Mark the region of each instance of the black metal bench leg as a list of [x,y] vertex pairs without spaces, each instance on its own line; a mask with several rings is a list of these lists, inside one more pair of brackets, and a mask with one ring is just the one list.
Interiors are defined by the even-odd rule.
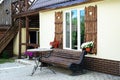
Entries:
[[55,74],[56,74],[54,70],[50,68],[49,69]]
[[31,76],[34,74],[38,67],[39,66],[34,66]]
[[83,73],[82,74],[83,70],[82,66],[81,66],[77,64],[73,64],[68,68],[72,71],[72,74],[69,74],[73,76],[84,74]]
[[42,69],[42,67],[40,67],[40,72]]
[[49,69],[50,70],[55,74],[56,74],[55,71],[50,67],[53,65],[48,64],[48,66],[47,66]]
[[33,69],[31,75],[32,76],[35,72],[39,66],[40,63],[36,57],[35,61],[35,65],[36,64]]
[[43,62],[41,62],[40,69],[41,71],[42,69],[42,67],[46,67],[50,69],[48,70],[50,70],[55,74],[56,74],[55,71],[50,67],[53,65]]

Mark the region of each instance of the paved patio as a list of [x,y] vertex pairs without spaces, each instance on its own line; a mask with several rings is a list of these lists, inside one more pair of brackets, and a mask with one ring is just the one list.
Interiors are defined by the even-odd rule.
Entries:
[[33,70],[34,63],[33,61],[23,60],[16,60],[16,62],[12,63],[10,63],[0,64],[0,80],[120,80],[120,76],[117,76],[106,74],[101,73],[92,71],[85,70],[85,74],[76,76],[71,76],[68,74],[72,73],[68,70],[54,67],[51,67],[55,70],[56,74],[52,73],[52,71],[51,71],[47,68],[43,68],[41,72],[39,69],[38,69],[33,76],[31,76],[32,68]]

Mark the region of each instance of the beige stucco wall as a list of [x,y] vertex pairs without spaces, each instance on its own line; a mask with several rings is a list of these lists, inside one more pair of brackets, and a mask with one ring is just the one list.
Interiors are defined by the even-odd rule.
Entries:
[[103,58],[107,59],[118,60],[120,61],[120,41],[119,43],[120,39],[120,21],[119,23],[120,19],[120,9],[119,11],[120,5],[120,0],[105,0],[107,1],[102,2],[104,3],[98,4],[98,52],[97,57]]
[[78,5],[80,6],[66,8],[62,9],[54,10],[43,12],[40,11],[40,29],[41,27],[40,32],[40,47],[50,47],[48,43],[54,39],[54,30],[55,32],[54,28],[55,28],[54,22],[55,16],[54,18],[54,13],[57,11],[63,11],[63,12],[67,10],[78,9],[84,8],[85,6],[96,5],[97,5],[97,14],[98,18],[97,27],[97,40],[98,38],[97,43],[98,41],[97,46],[97,55],[87,55],[87,56],[99,58],[105,59],[114,60],[120,61],[120,46],[119,48],[120,42],[120,21],[119,23],[120,15],[120,9],[119,11],[120,5],[120,0],[103,0],[105,1],[96,2],[88,4]]
[[[19,51],[19,33],[18,33],[14,40],[13,48],[14,46],[13,50],[13,53],[16,55],[18,55]],[[22,28],[22,43],[25,43],[26,41],[26,29],[24,28]],[[21,49],[21,52],[24,53],[26,49],[27,48],[23,45]]]
[[40,13],[40,27],[41,25],[40,30],[40,47],[45,48],[50,48],[49,42],[50,44],[51,40],[52,42],[54,38],[54,29],[55,27],[54,22],[54,18],[53,20],[54,16],[54,12],[46,12],[44,13]]

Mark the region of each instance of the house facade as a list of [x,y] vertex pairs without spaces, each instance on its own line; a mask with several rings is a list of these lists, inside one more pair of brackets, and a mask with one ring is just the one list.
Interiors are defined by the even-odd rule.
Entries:
[[[11,32],[10,34],[11,31],[9,31],[12,24],[11,9],[11,3],[17,0],[0,0],[0,47],[1,45],[0,52],[0,56],[5,53],[9,55],[9,56],[13,56],[13,38],[15,37],[11,36]],[[13,35],[14,33],[15,33],[14,31]]]
[[[66,36],[65,28],[66,26],[66,22],[65,18],[68,16],[66,14],[71,12],[73,11],[75,15],[72,17],[76,17],[76,15],[78,19],[82,14],[76,14],[80,12],[80,10],[85,10],[85,7],[92,6],[98,5],[97,6],[97,54],[95,55],[90,55],[88,56],[99,58],[109,59],[114,60],[120,61],[120,55],[118,54],[119,50],[119,40],[118,36],[119,28],[119,20],[116,20],[120,18],[119,14],[120,12],[118,11],[119,5],[119,0],[113,1],[105,0],[103,1],[95,2],[87,4],[85,4],[69,7],[52,10],[47,11],[41,11],[39,12],[40,18],[40,47],[50,47],[49,42],[53,41],[55,34],[55,13],[58,12],[63,12],[63,49],[73,49],[71,48],[66,47],[66,40],[65,42]],[[76,50],[80,50],[80,45],[79,48]],[[79,22],[78,26],[80,24]],[[78,42],[80,43],[79,40]],[[79,19],[78,21],[80,21]],[[75,50],[74,48],[73,50]]]
[[11,3],[17,0],[1,0],[0,7],[0,25],[11,25]]
[[[118,0],[71,0],[36,0],[36,2],[31,5],[28,9],[27,13],[15,15],[14,18],[18,18],[19,20],[19,34],[16,39],[14,45],[14,53],[19,53],[20,55],[22,51],[23,53],[27,48],[28,50],[28,46],[30,46],[33,44],[29,44],[29,38],[28,36],[30,31],[39,31],[38,35],[39,45],[42,48],[50,48],[50,42],[54,40],[55,37],[60,43],[60,44],[59,48],[71,50],[77,50],[81,51],[81,44],[88,41],[94,41],[94,46],[92,50],[93,54],[87,54],[85,60],[85,68],[91,70],[107,73],[116,75],[120,75],[120,57],[119,50],[120,52],[119,45],[119,40],[120,42],[119,33],[119,28],[120,24],[119,21],[120,15],[119,17],[120,12],[119,9],[120,5],[120,1]],[[39,21],[39,24],[36,25],[36,27],[32,26],[32,23],[36,22]],[[22,24],[22,20],[24,24],[23,26]]]
[[[40,45],[41,49],[43,47],[49,48],[51,47],[49,43],[54,40],[54,36],[55,38],[57,34],[61,34],[57,36],[59,40],[62,44],[62,48],[64,49],[77,50],[81,50],[81,44],[85,41],[94,41],[96,49],[95,50],[96,53],[94,54],[87,54],[86,57],[85,64],[87,69],[103,72],[118,75],[120,75],[120,56],[119,51],[120,53],[119,44],[120,39],[119,36],[119,30],[120,22],[119,24],[120,13],[119,9],[120,5],[120,1],[118,0],[112,1],[114,0],[104,0],[89,2],[78,2],[81,4],[72,4],[70,3],[62,4],[62,1],[60,7],[59,4],[55,5],[50,5],[50,3],[48,7],[47,3],[42,6],[36,6],[39,2],[39,0],[36,3],[31,9],[39,9],[39,13],[40,41]],[[84,24],[84,30],[86,34],[83,35],[86,37],[82,38],[81,33],[83,28],[81,28]],[[85,35],[87,34],[86,29],[87,27],[87,30],[94,29],[94,30],[95,31],[91,30],[93,32],[87,32],[93,34],[91,35]],[[92,18],[88,19],[86,18],[90,16],[92,16]],[[58,27],[62,26],[61,27],[63,28],[56,28]],[[88,36],[90,38],[85,38]],[[77,0],[79,1],[81,0]]]
[[[5,53],[3,52],[6,51],[6,47],[8,50],[7,51],[8,54],[12,54],[14,53],[15,55],[19,55],[19,59],[21,57],[21,53],[24,53],[26,50],[26,48],[36,47],[36,45],[38,46],[39,41],[38,37],[39,33],[39,17],[38,12],[35,12],[34,14],[31,12],[29,12],[33,14],[28,14],[28,9],[32,4],[36,0],[0,0],[0,19],[1,17],[0,22],[0,47],[1,45],[0,52],[0,56]],[[8,46],[9,48],[7,48]]]
[[31,10],[30,12],[29,7],[37,0],[17,0],[11,4],[11,6],[12,14],[11,12],[13,26],[14,25],[18,27],[18,32],[15,38],[14,39],[13,48],[14,46],[13,51],[13,53],[16,55],[18,55],[18,59],[19,57],[20,59],[22,54],[23,56],[26,50],[27,49],[31,48],[35,48],[39,46],[39,15],[38,11],[33,10],[33,11]]

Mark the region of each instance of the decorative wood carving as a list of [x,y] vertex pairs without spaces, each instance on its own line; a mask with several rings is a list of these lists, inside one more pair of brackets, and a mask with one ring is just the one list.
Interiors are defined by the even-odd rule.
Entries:
[[97,6],[88,6],[90,7],[85,7],[85,42],[88,41],[94,41],[94,45],[92,51],[93,53],[97,53]]
[[32,0],[19,0],[17,1],[12,3],[11,8],[12,6],[12,10],[10,11],[12,11],[12,15],[18,14],[24,12],[26,12],[30,6],[34,3],[35,0],[30,1]]
[[56,40],[60,41],[59,42],[59,48],[63,48],[63,12],[55,12],[55,36]]

